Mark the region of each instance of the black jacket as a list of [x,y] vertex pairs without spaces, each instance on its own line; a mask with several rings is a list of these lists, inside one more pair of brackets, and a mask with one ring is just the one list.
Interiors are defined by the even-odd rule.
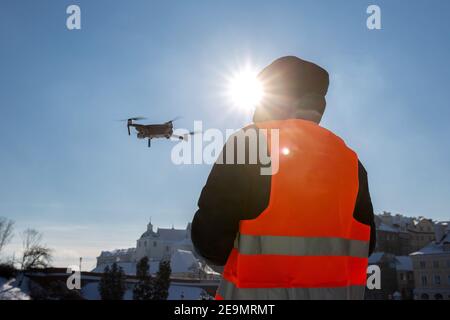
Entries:
[[[191,237],[197,253],[214,265],[223,266],[226,262],[229,254],[233,247],[235,238],[238,231],[240,220],[257,218],[268,206],[271,186],[271,175],[260,175],[261,164],[216,164],[213,167],[206,184],[203,189],[198,202],[199,209],[195,214],[192,224]],[[367,172],[359,161],[359,189],[353,216],[357,220],[362,223],[371,226],[370,252],[371,254],[375,246],[375,229],[373,209],[368,186]],[[224,146],[223,152],[226,158],[226,150]]]

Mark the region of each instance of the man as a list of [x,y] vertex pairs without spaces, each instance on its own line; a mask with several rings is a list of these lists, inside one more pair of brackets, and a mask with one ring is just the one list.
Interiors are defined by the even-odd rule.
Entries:
[[[355,153],[337,136],[318,125],[325,110],[329,79],[328,73],[319,66],[295,57],[284,57],[275,61],[261,72],[258,77],[265,87],[264,99],[257,107],[253,118],[254,124],[242,130],[264,130],[265,142],[269,151],[274,138],[270,132],[274,129],[278,130],[279,154],[271,154],[272,162],[279,156],[277,172],[272,175],[261,174],[261,161],[254,164],[215,164],[198,201],[199,208],[194,217],[192,225],[192,239],[197,252],[212,264],[224,266],[223,278],[217,293],[216,299],[362,299],[364,295],[368,257],[375,247],[375,225],[366,172]],[[230,149],[225,147],[222,154],[226,158]],[[251,149],[246,148],[247,157]]]

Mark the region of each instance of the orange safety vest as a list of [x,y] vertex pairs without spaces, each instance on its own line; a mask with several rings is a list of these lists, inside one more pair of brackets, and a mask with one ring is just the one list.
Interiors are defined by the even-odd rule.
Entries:
[[[269,206],[255,219],[241,221],[235,243],[225,266],[221,283],[217,291],[215,299],[363,299],[365,290],[370,236],[370,227],[355,220],[353,216],[358,190],[358,157],[342,140],[331,132],[310,121],[296,120],[273,121],[255,124],[261,129],[267,129],[266,137],[269,151],[271,148],[271,129],[279,129],[279,171],[272,176]],[[289,152],[280,152],[288,148]]]

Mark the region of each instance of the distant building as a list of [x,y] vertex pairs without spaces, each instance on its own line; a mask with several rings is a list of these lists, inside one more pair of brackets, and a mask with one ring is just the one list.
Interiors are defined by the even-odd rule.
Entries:
[[412,262],[411,258],[408,256],[396,256],[390,253],[376,252],[369,257],[369,265],[379,265],[381,272],[381,288],[372,290],[366,289],[365,300],[378,300],[397,299],[408,300],[413,299],[414,281]]
[[155,233],[151,222],[147,225],[147,229],[136,242],[136,248],[121,249],[110,251],[102,251],[99,257],[97,257],[97,266],[109,263],[118,262],[135,262],[139,260],[144,256],[148,257],[150,261],[158,261],[162,259],[170,258],[174,252],[178,249],[193,251],[193,245],[190,237],[190,233],[191,224],[189,223],[185,229],[165,228],[158,228]]
[[404,246],[401,246],[399,230],[395,227],[389,225],[376,219],[376,245],[375,252],[383,252],[400,255],[407,254],[403,251],[409,250],[409,243],[404,244]]
[[397,290],[400,299],[405,300],[412,300],[414,297],[414,291],[415,285],[414,276],[413,265],[411,257],[407,256],[396,256],[395,260],[397,279]]
[[176,249],[180,249],[184,250],[193,251],[193,244],[190,236],[191,232],[191,225],[189,222],[186,229],[164,228],[158,228],[155,233],[151,222],[147,225],[147,229],[137,241],[136,250],[136,260],[139,260],[145,256],[152,260],[159,260],[170,257]]
[[111,264],[115,262],[130,262],[135,261],[135,248],[130,248],[128,249],[118,249],[111,251],[102,251],[99,257],[97,257],[97,266],[102,265]]
[[376,252],[385,252],[400,256],[407,255],[422,248],[434,240],[435,240],[435,223],[430,219],[422,217],[407,217],[399,214],[393,215],[388,212],[384,212],[381,214],[375,216],[375,220],[377,236]]
[[188,223],[186,229],[164,228],[158,228],[154,232],[152,223],[147,224],[147,229],[136,242],[136,248],[120,249],[109,251],[103,251],[97,258],[97,265],[93,272],[102,272],[106,266],[116,262],[121,266],[126,274],[131,275],[135,274],[136,264],[142,257],[148,257],[150,264],[150,272],[157,272],[160,260],[170,260],[173,275],[178,277],[199,278],[203,279],[208,278],[216,278],[221,275],[215,272],[199,257],[195,256],[191,236],[191,224]]
[[413,264],[416,287],[414,293],[415,299],[422,300],[450,300],[450,231],[448,223],[440,223],[436,235],[438,240],[433,242],[421,249],[411,254]]
[[395,263],[395,257],[393,254],[381,252],[377,252],[372,254],[369,258],[369,265],[376,265],[380,267],[381,273],[381,289],[374,289],[370,290],[366,288],[365,295],[365,300],[383,300],[392,299],[392,295],[397,289],[397,273]]

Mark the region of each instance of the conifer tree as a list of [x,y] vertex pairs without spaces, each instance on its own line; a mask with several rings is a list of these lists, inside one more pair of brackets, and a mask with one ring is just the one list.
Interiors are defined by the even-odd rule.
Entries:
[[136,275],[138,279],[138,283],[135,286],[133,290],[133,300],[152,300],[152,280],[151,276],[149,272],[149,268],[148,257],[143,257],[138,263],[136,267]]
[[102,300],[122,300],[126,290],[126,286],[125,282],[126,278],[122,268],[117,265],[117,263],[113,263],[112,267],[106,266],[105,268],[99,284],[99,290]]
[[110,300],[110,287],[111,283],[110,278],[110,269],[108,265],[104,268],[104,270],[99,283],[98,289],[102,300]]
[[161,260],[159,265],[159,269],[153,282],[153,291],[152,300],[167,300],[169,293],[170,281],[171,271],[170,260]]

